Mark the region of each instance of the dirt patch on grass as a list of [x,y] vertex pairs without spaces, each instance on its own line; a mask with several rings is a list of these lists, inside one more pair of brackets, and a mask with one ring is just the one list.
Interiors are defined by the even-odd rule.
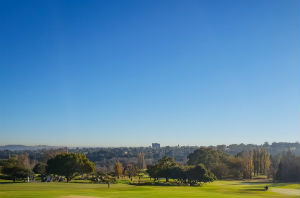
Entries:
[[271,191],[274,192],[281,194],[288,195],[300,195],[300,190],[296,189],[287,189],[281,188],[283,189],[279,188],[272,188]]

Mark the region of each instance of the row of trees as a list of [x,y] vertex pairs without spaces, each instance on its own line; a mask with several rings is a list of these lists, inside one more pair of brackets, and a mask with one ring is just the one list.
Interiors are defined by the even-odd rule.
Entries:
[[47,161],[47,164],[43,163],[38,163],[31,169],[28,162],[28,158],[23,156],[19,156],[15,158],[11,158],[7,160],[2,161],[0,165],[2,166],[1,172],[14,181],[21,179],[28,179],[33,176],[33,172],[41,175],[42,180],[44,180],[46,175],[52,174],[55,175],[64,176],[68,182],[75,176],[79,174],[90,173],[94,171],[95,167],[94,163],[89,161],[84,154],[76,153],[62,153],[64,154],[59,154],[52,158]]
[[0,166],[3,167],[1,172],[6,175],[9,179],[13,179],[14,181],[31,177],[33,177],[34,173],[40,175],[42,181],[46,181],[46,176],[49,175],[60,176],[64,176],[68,182],[76,176],[78,175],[91,174],[92,176],[92,180],[99,182],[100,181],[105,182],[103,181],[114,180],[114,177],[127,176],[131,178],[138,175],[141,172],[138,166],[143,167],[144,165],[143,154],[139,154],[139,159],[140,163],[136,164],[138,165],[128,164],[124,167],[119,161],[115,162],[114,171],[108,174],[103,171],[99,170],[95,171],[95,164],[87,159],[87,158],[84,154],[76,153],[59,153],[49,158],[46,163],[42,162],[38,163],[32,168],[32,164],[29,163],[28,157],[21,155],[17,157],[6,160],[1,161]]
[[211,148],[203,147],[198,149],[192,153],[188,156],[188,165],[195,165],[201,163],[203,164],[220,179],[227,178],[231,178],[238,179],[240,178],[251,179],[253,175],[263,174],[267,175],[270,167],[270,155],[263,149],[255,149],[251,151],[244,151],[239,153],[235,156],[229,155],[220,150],[216,150]]
[[251,152],[253,152],[253,171],[254,175],[258,175],[260,174],[267,175],[269,172],[271,162],[270,159],[270,154],[266,151],[268,150],[264,149],[258,148],[260,149],[255,149]]
[[266,149],[258,148],[248,151],[243,151],[234,156],[233,155],[229,155],[220,150],[204,147],[196,150],[188,156],[188,160],[187,164],[191,165],[195,165],[201,163],[205,165],[207,169],[217,176],[218,179],[228,178],[237,179],[243,178],[246,179],[250,179],[254,176],[261,175],[265,175],[274,180],[285,182],[300,182],[300,156],[294,154],[290,151],[284,152],[280,155],[271,156]]
[[[47,160],[51,158],[56,154],[68,152],[73,153],[84,153],[90,161],[94,162],[96,166],[108,172],[113,171],[115,161],[120,161],[123,165],[130,164],[138,164],[138,157],[139,153],[143,153],[145,157],[144,160],[147,165],[155,163],[164,156],[168,156],[174,158],[175,161],[181,164],[185,164],[186,162],[187,156],[199,148],[198,146],[182,146],[162,147],[159,149],[153,149],[150,147],[130,147],[108,148],[60,148],[55,148],[45,149],[48,147],[24,147],[23,150],[15,150],[20,148],[12,146],[0,146],[0,159],[6,159],[26,153],[28,153],[30,161],[35,163],[42,162],[47,163]],[[250,144],[238,144],[224,145],[210,146],[210,148],[221,151],[230,155],[234,156],[243,151],[251,151],[255,149],[261,148],[265,150],[273,156],[280,154],[289,150],[291,150],[293,154],[298,155],[300,154],[300,145],[298,142],[294,143],[274,143],[270,144],[266,142],[262,145]],[[144,164],[144,168],[140,167],[138,168],[143,169],[147,167]]]
[[173,179],[176,180],[181,183],[187,183],[191,185],[194,185],[198,183],[202,183],[211,182],[215,180],[216,178],[211,172],[207,170],[203,164],[199,164],[194,166],[179,166],[174,160],[174,159],[166,156],[161,159],[158,160],[157,164],[148,166],[147,171],[150,177],[154,178],[154,180],[158,180],[160,178],[165,178],[166,182],[169,182],[169,179]]
[[[170,179],[174,179],[180,182],[193,184],[199,182],[204,182],[213,181],[215,176],[219,179],[229,178],[236,179],[244,178],[249,179],[256,175],[266,175],[278,181],[300,181],[300,157],[295,155],[291,152],[287,152],[282,155],[272,156],[264,149],[258,148],[248,151],[243,151],[235,155],[231,155],[227,154],[220,149],[215,149],[208,147],[201,147],[188,155],[187,166],[181,166],[175,162],[174,158],[168,157],[164,157],[158,160],[156,164],[147,166],[148,175],[156,180],[159,178],[165,178],[167,183]],[[111,172],[105,171],[110,174],[104,174],[104,171],[95,171],[95,164],[88,159],[84,154],[76,153],[66,153],[62,151],[48,152],[48,160],[45,162],[39,162],[33,167],[33,163],[25,153],[9,159],[0,161],[0,167],[2,167],[2,173],[13,180],[29,178],[33,176],[33,172],[41,175],[42,180],[45,180],[46,175],[50,175],[64,176],[68,182],[77,175],[80,175],[93,173],[95,179],[103,181],[105,178],[127,176],[131,178],[140,174],[140,170],[144,169],[146,165],[143,152],[138,154],[136,163],[123,163],[119,161],[115,161]],[[200,168],[202,171],[201,175],[199,172]]]

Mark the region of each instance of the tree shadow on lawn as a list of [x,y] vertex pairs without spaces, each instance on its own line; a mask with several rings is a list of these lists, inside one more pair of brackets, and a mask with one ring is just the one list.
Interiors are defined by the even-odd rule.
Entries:
[[129,185],[140,186],[156,186],[173,187],[201,187],[205,185],[206,184],[200,183],[202,184],[197,183],[199,184],[190,185],[185,183],[172,183],[156,182],[145,182],[143,183],[129,183]]
[[28,182],[20,181],[19,180],[15,182],[7,180],[3,181],[0,181],[0,185],[3,184],[15,184],[26,183]]
[[268,192],[263,188],[246,188],[244,189],[240,189],[239,188],[238,193],[245,194],[255,194],[259,193],[259,194],[264,192]]
[[251,192],[256,191],[267,191],[263,188],[257,188],[253,189],[251,188],[247,188],[245,189],[241,189],[241,191]]
[[271,184],[271,182],[262,181],[260,182],[252,182],[246,181],[242,181],[237,183],[231,184],[229,185],[254,185],[267,184]]

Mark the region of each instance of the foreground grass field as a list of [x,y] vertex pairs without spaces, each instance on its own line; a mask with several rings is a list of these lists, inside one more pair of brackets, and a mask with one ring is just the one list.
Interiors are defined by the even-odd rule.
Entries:
[[174,186],[136,186],[125,184],[112,184],[109,190],[105,184],[75,183],[18,183],[0,182],[0,198],[92,198],[99,197],[103,198],[107,197],[114,198],[156,198],[160,197],[171,198],[201,197],[210,198],[256,198],[265,197],[300,198],[300,184],[268,184],[270,187],[269,191],[264,191],[263,188],[266,184],[266,183],[234,181],[217,181],[212,183],[204,185],[200,187]]

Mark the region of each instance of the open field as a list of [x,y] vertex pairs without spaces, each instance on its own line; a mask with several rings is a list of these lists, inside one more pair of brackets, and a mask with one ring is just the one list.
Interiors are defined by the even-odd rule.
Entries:
[[109,190],[105,184],[75,183],[14,183],[4,182],[0,183],[0,197],[3,198],[90,198],[99,197],[106,198],[104,197],[117,198],[117,197],[124,198],[150,198],[165,197],[180,198],[187,197],[226,198],[247,198],[251,197],[254,198],[265,197],[300,198],[300,184],[268,184],[270,187],[269,191],[264,191],[263,188],[267,183],[235,181],[217,181],[212,183],[204,185],[200,187],[174,186],[136,186],[125,184],[112,184]]

